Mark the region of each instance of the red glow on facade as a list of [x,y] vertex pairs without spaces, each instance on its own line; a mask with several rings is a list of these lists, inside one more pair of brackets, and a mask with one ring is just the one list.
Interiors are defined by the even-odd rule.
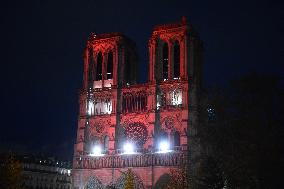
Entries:
[[[132,169],[138,179],[136,184],[143,188],[155,188],[162,175],[169,174],[170,169],[177,169],[182,166],[187,166],[189,142],[188,131],[197,126],[196,111],[195,109],[198,103],[197,95],[201,84],[202,45],[198,37],[183,17],[182,22],[156,26],[149,40],[149,70],[147,84],[136,84],[138,66],[135,43],[120,33],[101,34],[97,35],[92,34],[88,41],[84,54],[84,81],[79,100],[80,108],[76,142],[74,150],[73,173],[74,187],[80,189],[95,183],[102,186],[112,185],[119,187],[123,179],[123,174],[128,168]],[[131,141],[135,146],[135,154],[127,156],[122,156],[123,146],[127,141]],[[102,146],[103,157],[90,157],[91,148],[96,145]],[[170,153],[156,153],[159,148],[160,141],[169,141]],[[166,51],[162,48],[167,45]]]

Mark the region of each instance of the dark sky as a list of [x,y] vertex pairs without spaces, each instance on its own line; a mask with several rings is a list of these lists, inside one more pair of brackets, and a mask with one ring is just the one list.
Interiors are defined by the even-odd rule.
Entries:
[[255,1],[251,0],[241,1],[230,1],[226,0],[216,1],[187,0],[183,1],[173,0],[149,1],[145,0],[137,1],[84,0],[30,1],[12,1],[0,5],[1,69],[1,123],[0,146],[19,149],[23,151],[41,152],[53,154],[63,158],[71,158],[76,133],[78,110],[78,91],[81,87],[83,67],[82,59],[83,49],[87,38],[92,31],[99,33],[119,31],[124,33],[137,43],[140,58],[142,81],[146,78],[146,66],[148,62],[147,51],[147,42],[154,25],[159,24],[178,21],[183,14],[196,29],[204,42],[205,50],[204,79],[205,86],[214,85],[224,85],[229,80],[251,71],[273,74],[283,76],[284,71],[283,62],[284,51],[283,44],[284,40],[283,33],[284,18],[282,13],[284,9],[282,1]]

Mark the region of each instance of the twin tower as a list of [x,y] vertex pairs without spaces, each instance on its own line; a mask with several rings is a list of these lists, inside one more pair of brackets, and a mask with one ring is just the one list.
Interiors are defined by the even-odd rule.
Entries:
[[201,85],[202,59],[203,48],[200,40],[193,28],[187,24],[184,16],[180,22],[155,26],[148,43],[149,50],[148,83],[139,84],[136,82],[139,69],[135,43],[121,33],[92,34],[88,40],[84,53],[84,71],[83,84],[79,99],[80,108],[78,120],[77,137],[74,148],[73,169],[73,179],[74,187],[79,189],[88,188],[124,188],[127,179],[124,172],[131,168],[134,175],[135,188],[162,188],[166,186],[170,171],[186,167],[190,170],[192,166],[190,162],[196,150],[191,139],[196,133],[199,123],[198,118],[199,102]]

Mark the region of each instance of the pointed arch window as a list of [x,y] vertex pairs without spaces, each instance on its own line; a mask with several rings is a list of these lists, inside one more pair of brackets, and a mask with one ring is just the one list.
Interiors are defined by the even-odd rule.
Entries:
[[112,79],[113,77],[113,53],[111,52],[109,52],[108,55],[107,70],[107,79]]
[[99,52],[97,58],[97,64],[96,77],[96,81],[102,80],[102,63],[103,59],[102,54],[103,53]]
[[179,78],[180,76],[180,46],[178,41],[175,41],[174,46],[174,78]]
[[90,49],[88,51],[88,64],[89,64],[88,68],[89,66],[88,71],[88,81],[89,87],[93,85],[92,84],[94,80],[95,72],[94,74],[95,70],[95,65],[94,60],[93,51],[94,50]]
[[173,137],[174,139],[173,144],[174,142],[174,146],[180,146],[180,135],[178,131],[175,131],[174,133],[174,137]]
[[167,132],[163,131],[161,133],[161,140],[164,141],[162,140],[167,141],[168,141],[169,137]]
[[162,55],[163,55],[162,59],[163,63],[163,79],[168,79],[168,61],[169,63],[168,58],[168,45],[166,42],[163,46],[163,51]]
[[109,138],[110,137],[106,136],[104,138],[104,151],[107,152],[109,148]]
[[131,67],[129,54],[127,54],[125,58],[125,70],[124,68],[125,72],[124,75],[125,73],[125,82],[129,84],[131,81]]

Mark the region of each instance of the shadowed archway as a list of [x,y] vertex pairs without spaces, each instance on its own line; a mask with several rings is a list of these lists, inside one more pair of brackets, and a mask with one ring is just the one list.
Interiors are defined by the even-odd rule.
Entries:
[[167,189],[170,181],[170,175],[166,173],[166,174],[161,175],[159,179],[157,181],[153,188],[156,189]]

